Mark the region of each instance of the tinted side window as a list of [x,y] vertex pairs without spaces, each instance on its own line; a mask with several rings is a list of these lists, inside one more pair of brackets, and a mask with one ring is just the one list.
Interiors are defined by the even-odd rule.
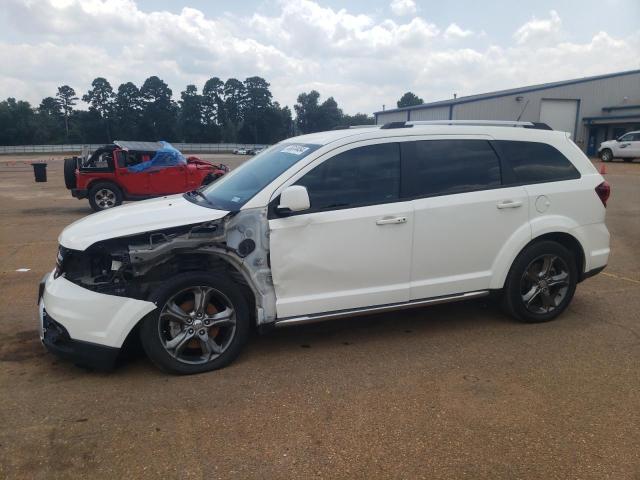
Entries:
[[390,202],[398,200],[400,187],[400,170],[399,147],[396,142],[355,148],[337,155],[327,160],[309,172],[296,182],[296,185],[303,185],[308,189],[312,211],[327,210]]
[[503,156],[510,166],[515,177],[515,182],[520,184],[550,182],[580,178],[580,174],[573,165],[562,153],[552,146],[544,143],[517,141],[497,141],[496,143]]
[[403,173],[403,196],[412,197],[441,195],[499,187],[501,183],[500,161],[488,141],[481,140],[428,140],[402,143]]

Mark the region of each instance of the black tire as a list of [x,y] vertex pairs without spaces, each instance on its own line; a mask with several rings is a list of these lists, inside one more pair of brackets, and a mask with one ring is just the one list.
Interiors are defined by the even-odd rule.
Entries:
[[65,185],[67,189],[72,189],[76,188],[77,183],[75,174],[77,166],[77,157],[71,158],[64,158],[64,177]]
[[[143,320],[139,332],[143,348],[151,361],[163,371],[182,375],[202,373],[222,368],[230,364],[240,353],[248,339],[250,331],[250,319],[249,306],[241,288],[228,275],[221,273],[197,272],[188,272],[175,276],[150,295],[149,299],[159,307]],[[175,298],[193,288],[210,288],[214,293],[208,298],[222,296],[231,308],[235,318],[233,332],[222,343],[228,342],[220,353],[210,351],[208,360],[199,359],[199,363],[193,363],[177,358],[165,348],[165,342],[169,343],[185,331],[178,332],[173,338],[167,338],[169,331],[161,313],[172,303],[176,305]],[[205,356],[205,351],[198,345],[199,339],[193,334],[184,349],[194,348]],[[191,317],[192,327],[199,330],[203,325],[196,326],[195,306],[193,314],[182,313]],[[212,334],[211,329],[216,327],[208,327],[207,337]],[[216,300],[208,300],[205,309]],[[219,328],[215,335],[225,333]],[[192,341],[196,341],[196,347],[191,346]],[[189,326],[184,325],[184,330]]]
[[[506,279],[503,295],[503,307],[506,312],[518,320],[528,323],[537,323],[553,320],[565,310],[571,301],[575,292],[578,277],[577,264],[574,254],[562,245],[553,241],[544,240],[532,244],[523,250],[515,260]],[[562,281],[567,283],[556,290],[551,286],[553,282],[540,274],[536,277],[543,286],[538,285],[527,275],[539,260],[542,266],[546,258],[555,258],[559,260],[553,260],[552,272],[549,272],[549,278],[553,272],[566,271],[567,275]],[[527,306],[525,299],[530,293],[532,297],[536,297],[535,290],[536,286],[542,292],[546,292],[541,298],[533,298],[543,304],[538,311],[534,311],[535,304]],[[544,305],[544,299],[552,299],[553,307]],[[560,273],[551,278],[560,278]]]
[[95,212],[106,210],[122,204],[123,198],[122,192],[118,186],[110,182],[98,182],[93,184],[89,190],[88,197],[91,207]]
[[600,152],[600,159],[604,162],[611,162],[613,159],[613,155],[611,150],[609,149],[605,149]]

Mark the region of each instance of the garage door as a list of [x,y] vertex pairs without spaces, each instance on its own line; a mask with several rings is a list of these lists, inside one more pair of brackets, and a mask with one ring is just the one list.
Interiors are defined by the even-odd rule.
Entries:
[[571,138],[575,138],[575,127],[578,104],[578,100],[543,99],[541,103],[540,117],[540,121],[549,125],[555,130],[570,132]]

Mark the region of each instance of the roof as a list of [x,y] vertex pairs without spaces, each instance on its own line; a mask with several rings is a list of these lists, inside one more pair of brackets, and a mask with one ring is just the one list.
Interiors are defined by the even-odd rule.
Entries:
[[160,150],[164,146],[159,142],[153,142],[133,141],[115,140],[113,143],[119,147],[124,150],[143,151],[152,151],[154,152]]
[[640,74],[640,70],[626,71],[568,80],[528,86],[473,95],[460,97],[453,99],[432,102],[414,106],[391,109],[374,112],[374,115],[385,113],[428,108],[461,104],[470,102],[523,93],[576,84],[634,74]]
[[315,133],[289,138],[281,142],[282,145],[301,144],[311,144],[323,146],[334,143],[338,145],[365,140],[395,137],[405,137],[427,135],[476,135],[491,136],[495,138],[522,139],[546,139],[555,137],[565,139],[566,132],[535,128],[524,128],[505,125],[452,124],[423,124],[416,122],[408,128],[372,128],[366,128],[335,130]]

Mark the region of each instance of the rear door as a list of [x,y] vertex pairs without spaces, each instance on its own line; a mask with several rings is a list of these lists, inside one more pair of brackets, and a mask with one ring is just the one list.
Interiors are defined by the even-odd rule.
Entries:
[[505,187],[502,183],[500,160],[487,137],[424,140],[402,143],[403,194],[413,198],[414,218],[411,281],[411,300],[415,300],[489,289],[495,265],[502,249],[511,237],[518,233],[530,238],[528,219],[528,195],[523,186]]

